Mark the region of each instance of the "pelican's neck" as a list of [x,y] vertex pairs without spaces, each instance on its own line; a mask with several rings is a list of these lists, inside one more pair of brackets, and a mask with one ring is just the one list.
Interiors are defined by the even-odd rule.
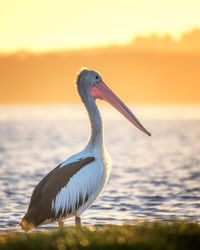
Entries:
[[102,151],[104,150],[103,133],[103,128],[102,119],[100,113],[96,104],[92,97],[91,99],[87,99],[86,103],[85,101],[84,103],[86,107],[89,117],[90,121],[91,133],[87,147],[89,147],[92,149],[99,148],[97,149]]

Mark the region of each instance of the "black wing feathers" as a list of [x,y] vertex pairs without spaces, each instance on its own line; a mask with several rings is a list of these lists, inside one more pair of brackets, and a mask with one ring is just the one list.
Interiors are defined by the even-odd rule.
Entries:
[[[59,165],[43,178],[35,188],[33,192],[28,210],[26,214],[22,220],[32,224],[37,227],[39,225],[48,220],[56,221],[59,217],[64,215],[60,211],[55,217],[55,213],[51,209],[52,201],[56,196],[61,189],[69,182],[70,178],[78,172],[82,168],[88,164],[94,161],[96,159],[93,157],[88,157],[80,160],[69,164],[60,168],[60,165]],[[82,198],[78,205],[77,203],[77,208],[81,206],[83,202]],[[66,211],[66,215],[71,213],[70,208],[69,211]]]

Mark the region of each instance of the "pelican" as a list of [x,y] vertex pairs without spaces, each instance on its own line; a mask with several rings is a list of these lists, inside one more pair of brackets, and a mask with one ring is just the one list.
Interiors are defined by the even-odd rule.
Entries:
[[91,128],[91,134],[85,148],[80,152],[72,156],[60,164],[44,177],[35,188],[32,194],[29,206],[25,215],[20,222],[18,226],[22,228],[24,231],[28,231],[41,225],[56,222],[58,222],[59,227],[63,227],[63,220],[70,217],[75,216],[75,225],[78,227],[82,226],[80,217],[85,210],[91,206],[102,192],[108,180],[110,169],[109,157],[104,146],[103,135],[103,128],[101,116],[96,104],[96,99],[101,99],[107,101],[140,130],[150,136],[151,134],[146,130],[135,116],[130,110],[110,89],[103,81],[102,78],[98,72],[91,70],[83,69],[77,74],[76,84],[80,97],[88,112]]

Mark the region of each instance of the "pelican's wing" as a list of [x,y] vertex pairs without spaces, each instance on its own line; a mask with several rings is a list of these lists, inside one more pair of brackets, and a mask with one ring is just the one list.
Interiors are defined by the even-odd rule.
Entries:
[[[33,192],[28,210],[26,214],[20,223],[20,225],[23,225],[23,222],[32,224],[35,226],[42,224],[46,221],[55,221],[59,219],[59,217],[65,217],[71,213],[72,213],[72,208],[68,207],[68,209],[64,211],[60,209],[56,211],[52,209],[52,201],[54,201],[61,190],[66,187],[71,178],[81,169],[88,165],[96,159],[93,157],[86,157],[88,158],[76,160],[78,161],[71,163],[60,167],[60,165],[53,169],[49,174],[44,177],[36,187]],[[83,202],[80,198],[79,203]],[[77,206],[81,206],[77,202]],[[88,197],[84,197],[85,199]]]

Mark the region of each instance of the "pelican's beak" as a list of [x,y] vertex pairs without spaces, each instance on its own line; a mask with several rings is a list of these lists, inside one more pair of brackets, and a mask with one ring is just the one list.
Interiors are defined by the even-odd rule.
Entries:
[[151,136],[151,135],[143,126],[135,116],[125,104],[113,93],[103,81],[99,82],[96,82],[94,86],[92,88],[90,92],[91,95],[95,98],[99,98],[104,100],[111,104],[114,108],[115,108],[125,117],[133,124],[139,129],[148,135]]

